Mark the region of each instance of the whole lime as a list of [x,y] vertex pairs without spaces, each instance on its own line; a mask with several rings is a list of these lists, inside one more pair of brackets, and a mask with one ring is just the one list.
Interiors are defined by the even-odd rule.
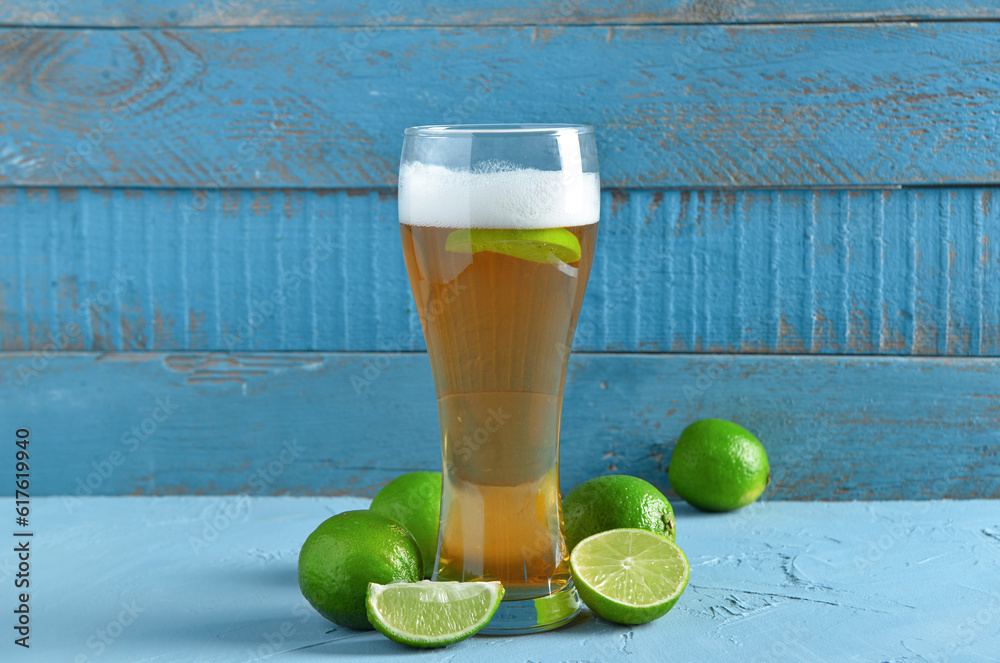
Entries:
[[621,475],[607,475],[591,479],[581,484],[568,493],[562,501],[562,510],[565,539],[570,552],[582,540],[592,535],[614,529],[629,528],[646,530],[663,536],[673,541],[675,537],[675,521],[672,507],[666,497],[653,485],[637,477]]
[[707,419],[692,423],[681,433],[669,464],[668,477],[674,491],[693,506],[706,511],[729,511],[744,507],[757,499],[764,491],[770,480],[770,469],[766,451],[757,438],[741,426],[725,420]]
[[422,578],[421,554],[416,542],[404,527],[388,517],[366,510],[342,512],[326,520],[307,538],[301,549],[298,562],[298,581],[303,595],[320,614],[336,624],[354,629],[371,629],[366,614],[366,602],[369,583],[416,582]]
[[424,578],[428,578],[433,574],[438,538],[440,511],[442,492],[442,476],[440,472],[419,471],[404,474],[394,479],[381,489],[370,506],[371,510],[396,520],[412,534],[422,552]]

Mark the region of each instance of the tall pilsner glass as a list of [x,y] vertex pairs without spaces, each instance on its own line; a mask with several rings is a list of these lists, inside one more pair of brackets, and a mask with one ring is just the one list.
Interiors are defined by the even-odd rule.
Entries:
[[547,630],[570,622],[579,610],[561,526],[558,462],[561,407],[568,357],[594,253],[599,215],[599,176],[593,128],[579,125],[463,125],[414,127],[405,131],[399,179],[399,212],[404,256],[436,384],[444,478],[435,580],[501,580],[506,598],[485,632],[511,633]]

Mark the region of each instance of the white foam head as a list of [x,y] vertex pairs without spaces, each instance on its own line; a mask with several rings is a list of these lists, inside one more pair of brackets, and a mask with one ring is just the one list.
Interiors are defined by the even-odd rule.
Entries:
[[455,228],[506,228],[529,229],[587,225],[598,222],[600,211],[600,185],[597,173],[513,169],[497,163],[472,171],[458,171],[439,166],[415,162],[403,165],[399,175],[399,221],[407,225]]

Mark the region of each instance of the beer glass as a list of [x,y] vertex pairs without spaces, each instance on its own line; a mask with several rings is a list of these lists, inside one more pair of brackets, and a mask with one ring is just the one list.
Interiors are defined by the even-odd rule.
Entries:
[[427,125],[406,129],[399,176],[399,216],[404,257],[434,376],[441,435],[443,490],[435,578],[442,581],[501,580],[506,590],[504,601],[485,632],[520,633],[547,630],[570,622],[579,610],[579,600],[573,587],[561,525],[558,461],[561,406],[568,356],[594,254],[601,203],[594,129],[585,125]]

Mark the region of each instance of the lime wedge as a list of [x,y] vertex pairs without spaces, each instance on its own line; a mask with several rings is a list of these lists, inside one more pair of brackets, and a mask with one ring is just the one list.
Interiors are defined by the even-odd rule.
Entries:
[[571,232],[563,228],[547,228],[545,229],[464,229],[453,231],[447,236],[445,246],[447,251],[458,253],[473,253],[488,251],[540,263],[573,263],[581,258],[581,246],[578,238]]
[[583,602],[597,615],[609,621],[622,624],[642,624],[663,616],[674,606],[687,584],[690,571],[689,564],[683,552],[677,545],[660,535],[643,530],[633,529],[615,529],[591,536],[578,543],[571,554],[570,563],[575,586]]
[[468,638],[486,625],[496,611],[504,594],[504,590],[500,582],[434,582],[426,580],[417,583],[368,584],[367,613],[369,622],[389,639],[408,646],[425,648],[445,646]]

